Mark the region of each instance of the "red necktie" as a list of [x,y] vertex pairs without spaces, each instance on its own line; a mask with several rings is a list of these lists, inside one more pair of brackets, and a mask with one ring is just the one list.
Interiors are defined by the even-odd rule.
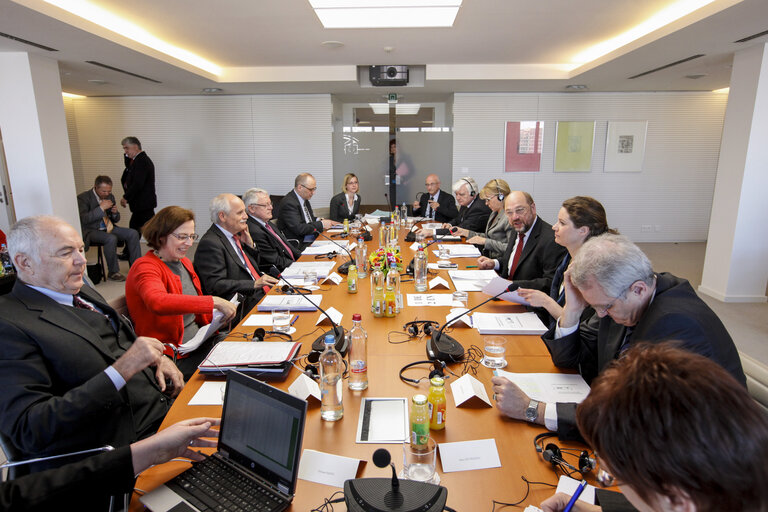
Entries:
[[295,259],[291,250],[279,235],[275,232],[271,226],[268,220],[265,224],[266,229],[279,241],[286,250],[290,258],[295,262]]
[[[252,264],[247,256],[244,252],[240,241],[238,235],[233,235],[233,238],[244,261],[246,266],[254,280],[254,281],[260,278],[260,276]],[[265,285],[263,289],[266,294],[270,291],[270,287]]]
[[513,280],[514,273],[521,257],[521,255],[524,243],[524,238],[525,234],[521,232],[518,235],[518,241],[516,249],[513,257],[512,264],[509,270],[508,277],[509,280]]

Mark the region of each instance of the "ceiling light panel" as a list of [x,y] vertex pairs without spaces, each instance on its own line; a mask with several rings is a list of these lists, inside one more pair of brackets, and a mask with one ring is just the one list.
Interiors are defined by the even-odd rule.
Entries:
[[[420,104],[397,103],[395,107],[396,115],[414,115],[418,113],[420,109]],[[376,115],[384,115],[388,114],[390,105],[387,103],[369,103],[370,107]]]
[[452,27],[463,0],[416,0],[412,1],[398,0],[308,0],[325,28],[397,28]]

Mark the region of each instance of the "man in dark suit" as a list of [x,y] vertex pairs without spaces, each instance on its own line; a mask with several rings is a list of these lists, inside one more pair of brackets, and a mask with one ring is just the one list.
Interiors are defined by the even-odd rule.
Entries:
[[426,217],[440,223],[448,222],[456,217],[458,213],[455,202],[455,198],[451,194],[440,189],[441,182],[439,177],[435,174],[431,174],[426,177],[425,182],[427,193],[423,194],[419,199],[412,204],[413,208],[413,216],[418,217]]
[[[200,279],[204,293],[229,299],[238,292],[244,296],[241,311],[248,312],[263,296],[269,287],[277,283],[276,278],[258,273],[259,255],[248,229],[247,222],[248,217],[243,201],[233,194],[226,193],[216,196],[211,202],[209,208],[213,224],[201,238],[194,257],[194,268]],[[243,315],[239,313],[237,320]]]
[[501,277],[511,280],[521,287],[549,292],[554,273],[565,254],[566,249],[555,242],[552,226],[536,215],[536,204],[528,192],[512,191],[505,200],[505,212],[511,225],[515,231],[515,237],[510,239],[506,252],[500,261],[483,256],[478,259],[478,267],[482,269],[495,269]]
[[124,194],[120,204],[124,207],[129,206],[132,216],[129,222],[129,227],[141,233],[141,228],[154,214],[154,209],[157,205],[155,186],[155,170],[153,162],[142,149],[139,139],[132,136],[124,138],[121,142],[124,152],[125,169],[121,178]]
[[[0,416],[0,430],[15,446],[24,458],[66,453],[105,445],[122,446],[150,435],[156,431],[171,405],[171,396],[177,395],[184,385],[182,375],[170,359],[163,355],[163,344],[156,339],[136,336],[129,323],[109,306],[97,292],[83,283],[86,261],[80,236],[70,225],[56,217],[40,216],[22,219],[13,227],[8,237],[11,255],[18,273],[18,279],[11,293],[0,298]],[[50,465],[60,465],[67,461],[55,461]]]
[[256,244],[259,254],[259,265],[262,273],[267,273],[274,264],[281,272],[300,257],[301,252],[296,244],[288,240],[280,230],[270,222],[272,216],[273,206],[269,194],[266,190],[258,188],[250,188],[242,197],[248,213],[247,225],[252,238]]
[[103,244],[104,256],[107,262],[108,272],[108,278],[117,281],[125,281],[125,277],[119,272],[119,264],[116,250],[118,241],[124,242],[131,266],[141,256],[140,241],[140,235],[136,230],[117,226],[120,216],[112,190],[112,179],[108,176],[101,175],[96,177],[93,188],[78,195],[77,199],[83,237],[87,248],[91,242]]
[[446,223],[443,224],[443,229],[436,230],[437,235],[449,233],[452,227],[457,227],[466,229],[472,231],[481,231],[485,229],[489,217],[491,213],[490,209],[483,200],[479,199],[477,185],[473,178],[469,177],[461,179],[454,184],[453,189],[456,201],[460,207],[457,216]]
[[316,232],[322,232],[336,223],[330,219],[315,218],[310,201],[317,188],[315,177],[308,173],[301,173],[295,179],[294,189],[285,195],[279,204],[278,227],[289,240],[296,241],[302,248],[312,242],[316,237]]
[[[654,273],[649,260],[636,245],[621,235],[604,234],[584,242],[565,275],[566,302],[562,316],[551,330],[542,336],[556,366],[578,369],[588,383],[612,361],[637,342],[657,343],[675,339],[681,348],[703,355],[718,363],[745,387],[746,381],[738,353],[730,336],[717,316],[696,294],[688,282],[667,273]],[[499,410],[514,418],[545,424],[551,430],[556,430],[562,439],[579,438],[574,420],[576,403],[543,404],[530,399],[516,386],[504,378],[493,378]],[[597,314],[580,323],[581,313],[590,305]]]

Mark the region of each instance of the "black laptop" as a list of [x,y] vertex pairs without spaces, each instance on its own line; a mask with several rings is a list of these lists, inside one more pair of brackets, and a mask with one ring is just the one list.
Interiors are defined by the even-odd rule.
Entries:
[[281,511],[288,507],[293,498],[298,475],[298,468],[307,408],[306,401],[236,371],[230,371],[228,375],[217,452],[141,498],[141,503],[154,512],[178,512],[218,510],[235,511]]

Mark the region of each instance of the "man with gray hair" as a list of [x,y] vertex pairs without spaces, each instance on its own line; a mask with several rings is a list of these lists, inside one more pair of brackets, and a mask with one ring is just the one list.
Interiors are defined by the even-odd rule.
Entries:
[[[491,210],[478,195],[479,190],[474,179],[470,177],[465,177],[460,179],[453,184],[453,192],[457,203],[459,207],[458,215],[442,225],[446,233],[453,227],[458,227],[473,231],[481,231],[485,229]],[[443,230],[437,230],[437,234],[443,233]]]
[[0,297],[0,392],[0,430],[26,458],[64,453],[107,445],[126,445],[155,432],[184,384],[181,373],[163,353],[163,344],[155,338],[137,337],[130,324],[95,291],[82,282],[86,264],[83,241],[75,229],[60,218],[49,216],[35,216],[19,220],[8,234],[8,247],[19,277],[10,294]]
[[229,299],[237,293],[243,294],[242,311],[248,312],[278,280],[268,275],[263,275],[258,272],[259,262],[259,255],[248,229],[247,224],[248,217],[243,201],[233,194],[223,193],[213,198],[209,206],[212,225],[201,238],[194,256],[194,268],[200,279],[204,293]]
[[316,233],[324,231],[336,223],[330,219],[324,219],[315,217],[309,201],[318,187],[315,178],[309,173],[301,173],[295,179],[294,189],[284,196],[279,205],[278,226],[288,239],[294,240],[302,247],[312,242],[316,237]]
[[[668,273],[655,273],[646,255],[625,236],[606,233],[588,240],[576,254],[564,280],[566,302],[562,314],[553,328],[542,337],[557,367],[578,369],[587,382],[591,382],[611,361],[618,358],[631,346],[640,341],[655,343],[671,340],[677,341],[680,348],[703,355],[718,363],[746,387],[746,381],[738,353],[730,336],[717,316],[696,294],[689,282]],[[561,438],[578,438],[574,419],[576,404],[546,404],[531,400],[516,386],[504,378],[493,377],[498,410],[509,416],[545,425],[551,430],[557,430]],[[580,322],[582,312],[591,306],[595,313],[587,320]]]
[[124,154],[125,169],[121,177],[121,183],[125,192],[121,201],[122,208],[128,206],[132,214],[128,227],[141,233],[141,228],[154,214],[154,209],[157,205],[157,200],[155,188],[155,170],[153,162],[142,148],[140,140],[132,135],[124,138],[121,142]]
[[264,272],[268,272],[273,265],[281,272],[302,255],[297,245],[287,239],[283,233],[269,221],[272,219],[273,205],[269,194],[266,190],[259,188],[251,188],[242,196],[248,215],[247,225],[252,238],[256,244],[260,258],[260,269]]

